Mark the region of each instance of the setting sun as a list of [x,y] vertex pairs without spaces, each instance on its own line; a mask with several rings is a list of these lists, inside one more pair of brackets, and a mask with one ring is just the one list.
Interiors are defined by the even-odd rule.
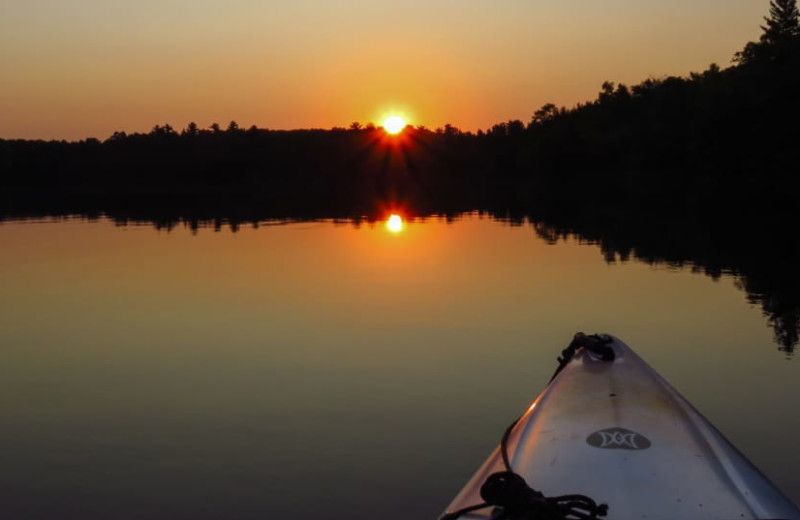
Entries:
[[405,127],[407,123],[403,117],[397,115],[393,115],[386,118],[383,123],[383,127],[388,133],[393,134],[397,134],[401,132]]
[[386,223],[387,230],[397,233],[402,231],[404,223],[402,217],[396,214],[391,214]]

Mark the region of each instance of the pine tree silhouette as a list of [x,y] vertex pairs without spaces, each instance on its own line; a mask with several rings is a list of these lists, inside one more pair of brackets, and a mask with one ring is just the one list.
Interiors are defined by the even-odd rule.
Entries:
[[797,6],[796,0],[770,0],[769,17],[765,17],[766,25],[761,27],[763,32],[758,42],[749,42],[742,51],[735,54],[734,61],[744,64],[756,62],[767,62],[784,60],[797,52],[800,39],[800,13]]

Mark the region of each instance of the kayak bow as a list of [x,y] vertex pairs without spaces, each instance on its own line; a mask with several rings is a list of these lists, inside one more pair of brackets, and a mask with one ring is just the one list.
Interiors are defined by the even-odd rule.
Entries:
[[512,520],[595,519],[606,515],[613,520],[748,519],[800,520],[800,510],[690,404],[624,343],[611,335],[587,336],[579,332],[564,353],[553,379],[521,417],[508,429],[501,443],[449,506],[441,520],[507,519]]

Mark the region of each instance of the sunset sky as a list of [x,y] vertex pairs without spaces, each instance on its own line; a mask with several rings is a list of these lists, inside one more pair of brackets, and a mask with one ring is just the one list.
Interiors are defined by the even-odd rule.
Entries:
[[434,128],[448,123],[472,132],[512,118],[526,121],[547,101],[569,107],[594,98],[604,80],[634,84],[651,76],[682,75],[705,69],[712,61],[726,67],[734,53],[759,36],[768,7],[768,0],[423,0],[390,1],[367,0],[227,0],[4,0],[0,5],[0,138],[57,139],[106,138],[115,131],[147,132],[156,124],[170,124],[178,130],[193,120],[201,127],[236,120],[239,125],[278,129],[344,127],[355,121],[380,123],[389,113],[401,113],[411,124]]

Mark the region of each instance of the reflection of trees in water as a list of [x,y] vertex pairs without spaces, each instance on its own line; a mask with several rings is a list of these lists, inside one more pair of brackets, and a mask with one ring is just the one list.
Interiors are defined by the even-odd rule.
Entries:
[[[759,282],[767,282],[756,277],[739,276],[736,281],[736,286],[747,292],[748,300],[752,303],[761,305],[763,311],[775,333],[775,340],[783,351],[792,353],[800,340],[800,303],[798,305],[797,286],[793,287],[796,291],[792,293],[787,292],[787,287],[768,289]],[[780,273],[773,273],[773,275],[782,278]]]
[[[797,268],[800,263],[800,246],[786,238],[786,229],[791,227],[791,220],[781,223],[775,219],[768,222],[748,218],[736,219],[723,224],[694,216],[681,219],[673,216],[657,218],[619,212],[612,217],[590,218],[597,213],[590,210],[585,215],[573,214],[567,219],[523,211],[501,210],[494,206],[477,212],[513,226],[531,226],[542,240],[551,245],[572,238],[597,246],[608,263],[635,261],[691,270],[717,280],[726,275],[734,277],[735,286],[745,292],[750,303],[760,306],[774,332],[775,341],[781,350],[791,354],[800,341],[800,273]],[[219,232],[228,229],[235,233],[242,227],[283,225],[296,222],[323,221],[358,227],[364,224],[374,224],[387,217],[389,213],[374,213],[358,216],[345,213],[304,212],[288,213],[268,212],[261,208],[236,207],[237,211],[197,212],[176,210],[127,212],[123,210],[80,210],[72,207],[67,211],[31,211],[15,214],[12,218],[39,218],[49,216],[81,215],[91,220],[105,215],[119,226],[149,224],[159,230],[188,229],[195,233],[203,227]],[[416,211],[406,206],[406,215],[418,218],[435,217],[453,221],[475,212],[466,208],[445,209],[428,212]]]
[[736,287],[746,292],[748,301],[752,304],[760,306],[774,332],[774,338],[780,350],[791,354],[800,341],[800,277],[797,266],[800,256],[797,244],[786,239],[785,230],[791,226],[791,222],[762,221],[734,222],[721,226],[704,225],[693,219],[681,226],[677,220],[654,222],[632,214],[613,224],[588,221],[568,226],[550,224],[540,221],[531,223],[539,237],[551,244],[571,237],[597,244],[608,263],[633,259],[650,264],[690,269],[716,280],[725,275],[733,276]]

